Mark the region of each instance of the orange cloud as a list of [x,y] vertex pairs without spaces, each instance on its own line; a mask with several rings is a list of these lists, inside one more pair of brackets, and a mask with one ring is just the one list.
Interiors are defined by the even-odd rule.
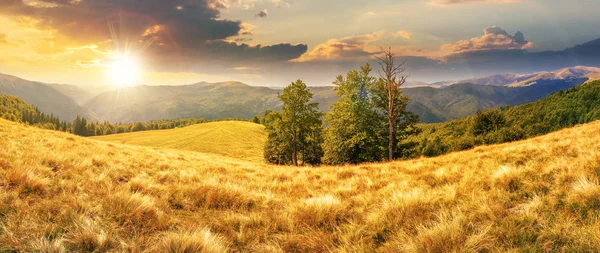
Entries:
[[403,30],[396,32],[394,35],[395,38],[399,38],[399,37],[407,39],[411,39],[412,35],[412,32],[408,30]]
[[446,44],[442,46],[442,51],[448,51],[452,53],[487,50],[520,50],[529,48],[533,46],[533,43],[525,40],[523,33],[518,32],[513,36],[509,34],[504,30],[499,27],[493,26],[495,27],[489,27],[484,29],[484,36],[473,38],[469,40],[462,40],[452,44]]
[[340,39],[331,39],[324,43],[316,46],[311,52],[305,54],[295,61],[301,62],[312,61],[324,61],[357,60],[366,60],[378,52],[371,52],[368,48],[369,43],[379,40],[385,33],[380,31],[375,33],[347,37]]

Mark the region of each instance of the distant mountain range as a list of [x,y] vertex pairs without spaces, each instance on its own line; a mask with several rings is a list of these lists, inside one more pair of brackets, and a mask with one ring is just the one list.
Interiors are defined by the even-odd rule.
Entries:
[[[251,86],[238,82],[206,83],[202,82],[196,84],[179,86],[139,86],[93,94],[76,86],[51,84],[27,81],[13,76],[0,75],[0,93],[14,95],[35,106],[45,113],[52,113],[64,120],[71,121],[78,115],[94,121],[109,121],[113,123],[127,123],[141,121],[181,118],[204,118],[208,119],[231,118],[250,118],[256,115],[262,115],[265,110],[280,109],[281,103],[277,97],[281,90],[272,88]],[[426,86],[422,83],[417,83],[415,87],[408,87],[404,91],[411,99],[407,109],[420,115],[423,122],[432,123],[461,118],[473,114],[478,110],[510,105],[517,105],[538,100],[551,93],[566,89],[600,77],[600,68],[578,66],[550,72],[543,72],[528,74],[503,74],[458,81],[441,82]],[[320,103],[320,110],[327,111],[330,105],[337,100],[333,86],[310,88],[314,94],[314,101]]]
[[93,116],[92,112],[81,105],[93,96],[90,93],[75,86],[67,85],[45,84],[46,83],[28,81],[10,75],[0,74],[0,94],[5,94],[17,96],[26,102],[37,107],[43,112],[49,114],[51,113],[63,120],[70,121],[74,120],[77,115],[80,115],[90,119],[98,120],[99,118]]
[[[581,66],[575,66],[577,67],[565,68],[554,71],[544,72],[540,72],[525,74],[500,74],[475,78],[456,81],[446,81],[429,84],[429,86],[438,87],[447,86],[460,83],[470,83],[480,85],[503,86],[509,86],[513,87],[522,86],[528,86],[536,83],[537,80],[552,80],[575,79],[593,76],[595,74],[600,73],[600,68]],[[422,84],[421,84],[421,86],[427,86]]]

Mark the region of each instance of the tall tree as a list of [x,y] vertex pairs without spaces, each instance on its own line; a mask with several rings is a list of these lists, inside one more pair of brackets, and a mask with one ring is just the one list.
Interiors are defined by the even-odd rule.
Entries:
[[[300,156],[302,163],[315,164],[320,163],[322,152],[320,145],[322,141],[321,133],[322,131],[322,113],[318,111],[318,103],[309,103],[313,95],[305,84],[300,79],[285,88],[279,97],[283,103],[281,113],[271,113],[265,116],[265,123],[268,134],[268,138],[265,148],[265,157],[268,161],[272,162],[276,161],[280,164],[292,164],[297,167]],[[310,152],[307,150],[314,150]]]
[[395,151],[397,150],[399,139],[404,138],[404,135],[412,133],[412,129],[416,131],[415,125],[418,121],[418,116],[407,111],[406,107],[410,97],[402,94],[402,86],[406,81],[409,76],[404,74],[406,69],[406,61],[401,62],[397,62],[395,55],[390,48],[387,49],[382,49],[383,57],[377,57],[380,68],[380,79],[373,87],[375,105],[381,110],[387,119],[388,141],[388,160],[393,160]]
[[382,138],[381,131],[385,126],[383,123],[383,117],[379,116],[374,107],[370,94],[369,89],[376,84],[377,78],[370,76],[371,68],[369,64],[365,64],[359,71],[355,70],[349,72],[346,77],[339,75],[334,82],[336,93],[338,100],[330,106],[330,111],[325,118],[325,123],[328,125],[325,131],[325,137],[324,148],[325,152],[324,161],[329,164],[355,163],[379,161],[383,158],[381,144],[383,140]]

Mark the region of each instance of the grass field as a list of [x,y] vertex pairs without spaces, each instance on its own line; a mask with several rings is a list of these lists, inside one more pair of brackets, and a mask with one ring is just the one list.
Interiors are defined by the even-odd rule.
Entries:
[[218,154],[249,161],[260,162],[264,161],[263,154],[263,149],[266,138],[266,134],[262,125],[240,121],[223,121],[200,124],[176,129],[148,131],[93,137],[95,139],[126,144],[141,145],[155,147],[179,149]]
[[222,156],[182,150],[161,149],[104,142],[36,128],[0,120],[0,252],[323,252],[453,252],[596,252],[600,251],[600,121],[524,141],[477,148],[440,157],[388,163],[351,166],[308,168],[281,167],[226,158]]

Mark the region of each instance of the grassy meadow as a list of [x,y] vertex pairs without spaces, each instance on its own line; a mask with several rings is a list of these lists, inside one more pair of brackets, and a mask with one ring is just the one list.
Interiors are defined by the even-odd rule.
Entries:
[[[149,135],[146,145],[156,139],[175,139],[161,134],[170,131],[191,132],[195,127],[127,135],[128,144],[104,142],[0,120],[0,252],[362,252],[600,252],[600,122],[594,122],[523,141],[491,146],[483,146],[438,157],[388,163],[332,167],[280,167],[238,159],[243,148],[233,149],[223,153],[234,157],[190,151],[128,145],[143,144],[143,135]],[[188,134],[187,139],[211,135],[209,131]],[[186,147],[164,145],[170,148]]]
[[128,144],[187,150],[224,155],[230,157],[256,162],[260,162],[264,160],[263,155],[263,149],[266,138],[266,134],[264,131],[264,126],[250,122],[240,121],[220,121],[193,125],[188,127],[165,130],[144,131],[138,132],[92,137],[93,138],[99,140]]

